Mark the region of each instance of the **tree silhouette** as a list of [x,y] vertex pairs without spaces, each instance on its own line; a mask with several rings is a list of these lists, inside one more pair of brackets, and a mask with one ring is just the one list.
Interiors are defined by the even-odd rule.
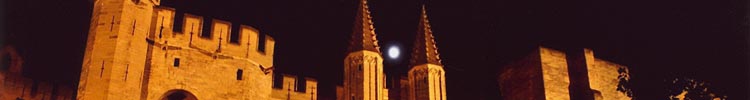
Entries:
[[691,78],[681,77],[679,78],[675,78],[670,81],[669,90],[668,88],[669,95],[669,99],[672,100],[726,100],[727,96],[725,95],[719,94],[709,88],[710,84],[704,81],[693,79]]
[[629,81],[630,80],[629,71],[627,69],[623,68],[619,68],[618,71],[619,75],[618,77],[619,83],[618,81],[617,91],[624,93],[629,97],[633,98],[633,94],[631,89],[631,85]]

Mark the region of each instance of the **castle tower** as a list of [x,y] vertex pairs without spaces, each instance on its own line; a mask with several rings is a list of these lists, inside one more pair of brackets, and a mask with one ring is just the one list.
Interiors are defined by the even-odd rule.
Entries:
[[409,70],[408,75],[409,84],[408,91],[409,100],[446,100],[445,81],[445,72],[441,63],[435,42],[431,30],[427,16],[424,4],[422,7],[419,27],[416,38],[413,50],[411,61],[410,61],[412,68]]
[[152,13],[154,5],[159,5],[159,0],[92,0],[94,5],[86,47],[83,62],[78,90],[77,98],[85,100],[98,100],[117,99],[136,100],[141,96],[140,89],[147,53],[146,49],[148,45],[146,39],[147,35],[152,19]]
[[348,48],[348,54],[344,61],[344,79],[342,92],[343,96],[338,99],[345,100],[380,100],[387,99],[387,91],[385,88],[385,76],[383,72],[382,58],[377,41],[368,6],[366,0],[361,0],[359,4],[358,10],[355,21],[349,47]]

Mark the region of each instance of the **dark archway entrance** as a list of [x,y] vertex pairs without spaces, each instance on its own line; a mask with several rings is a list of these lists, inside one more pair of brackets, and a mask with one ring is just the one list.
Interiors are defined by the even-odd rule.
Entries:
[[183,90],[170,90],[163,96],[162,96],[161,100],[197,100],[197,98],[191,93],[187,91]]

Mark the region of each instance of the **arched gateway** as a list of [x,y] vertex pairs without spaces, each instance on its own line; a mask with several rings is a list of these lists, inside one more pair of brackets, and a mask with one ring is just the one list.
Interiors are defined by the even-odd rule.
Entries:
[[165,93],[166,94],[162,96],[161,100],[197,100],[197,98],[191,93],[187,91],[179,89],[175,90],[171,90]]

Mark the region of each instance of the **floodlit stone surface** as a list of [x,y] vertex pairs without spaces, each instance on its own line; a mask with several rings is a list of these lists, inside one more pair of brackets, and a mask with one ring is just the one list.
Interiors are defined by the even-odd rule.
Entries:
[[[595,59],[593,66],[588,66],[589,73],[589,77],[591,89],[596,91],[601,92],[601,98],[608,100],[629,100],[633,98],[626,96],[628,95],[617,90],[617,85],[619,82],[618,76],[621,74],[617,71],[622,68],[627,71],[627,67],[625,66],[614,63],[599,59]],[[626,72],[622,74],[627,74]],[[629,75],[628,78],[629,80]]]
[[408,86],[403,88],[407,88],[407,91],[402,91],[407,93],[403,96],[408,96],[408,100],[446,100],[447,98],[445,84],[445,72],[442,65],[428,64],[422,64],[424,65],[414,66],[408,73]]
[[[296,76],[288,75],[283,75],[282,81],[283,81],[281,88],[274,88],[272,91],[271,99],[269,100],[317,100],[317,81],[311,78],[305,78],[305,82],[306,86],[304,87],[298,87],[300,82]],[[305,88],[305,91],[300,91],[299,88]]]
[[385,100],[388,92],[385,88],[385,75],[383,72],[382,58],[379,53],[371,51],[366,50],[362,50],[362,51],[350,53],[345,60],[344,75],[344,82],[342,87],[342,91],[337,92],[342,95],[337,99],[344,100]]
[[31,100],[74,100],[75,86],[72,84],[65,84],[46,81],[34,80],[30,78],[24,77],[23,64],[23,58],[16,50],[13,46],[7,45],[0,50],[0,56],[3,60],[0,69],[0,100],[14,100],[18,99]]
[[[501,94],[505,99],[512,100],[536,100],[540,99],[555,100],[570,100],[572,95],[576,94],[571,92],[570,86],[575,85],[570,75],[569,70],[568,58],[564,52],[559,51],[543,47],[539,47],[539,49],[528,56],[518,61],[508,65],[503,68],[498,76],[498,80],[501,90]],[[592,95],[582,95],[585,96],[592,96],[586,98],[593,98],[597,100],[627,100],[632,98],[628,97],[626,93],[616,90],[620,83],[619,79],[620,75],[630,76],[626,73],[617,72],[621,69],[627,71],[627,67],[618,64],[595,58],[592,50],[584,49],[582,56],[584,60],[583,64],[572,64],[580,67],[574,68],[586,68],[587,75],[585,77],[576,79],[588,79],[588,83],[582,82],[577,82],[581,84],[588,84],[588,89],[593,92]],[[579,90],[577,93],[585,93]],[[585,85],[577,85],[580,86],[587,86]]]
[[568,90],[570,82],[568,75],[568,68],[567,64],[566,55],[562,52],[549,49],[545,48],[540,48],[541,63],[542,75],[544,87],[545,98],[548,100],[566,100],[570,99],[570,94]]
[[388,91],[385,86],[385,76],[383,65],[383,59],[380,52],[376,35],[372,22],[369,9],[367,4],[367,0],[360,0],[356,15],[352,34],[350,39],[346,57],[344,60],[343,86],[337,87],[337,100],[388,100]]
[[[313,79],[308,79],[305,92],[284,92],[272,88],[273,60],[275,40],[271,37],[266,35],[259,35],[258,30],[249,26],[237,25],[218,19],[213,19],[185,13],[175,13],[175,9],[159,6],[158,0],[95,0],[90,33],[84,58],[77,98],[84,100],[154,100],[168,98],[173,94],[180,93],[188,95],[189,99],[207,100],[220,99],[264,100],[277,99],[314,100],[318,97],[311,94],[316,92],[317,82]],[[232,34],[233,28],[237,28],[238,34]],[[175,20],[177,14],[185,17]],[[180,26],[183,30],[171,31]],[[175,24],[175,21],[182,21],[181,25]],[[208,23],[206,19],[211,19]],[[277,96],[282,94],[287,96]]]

